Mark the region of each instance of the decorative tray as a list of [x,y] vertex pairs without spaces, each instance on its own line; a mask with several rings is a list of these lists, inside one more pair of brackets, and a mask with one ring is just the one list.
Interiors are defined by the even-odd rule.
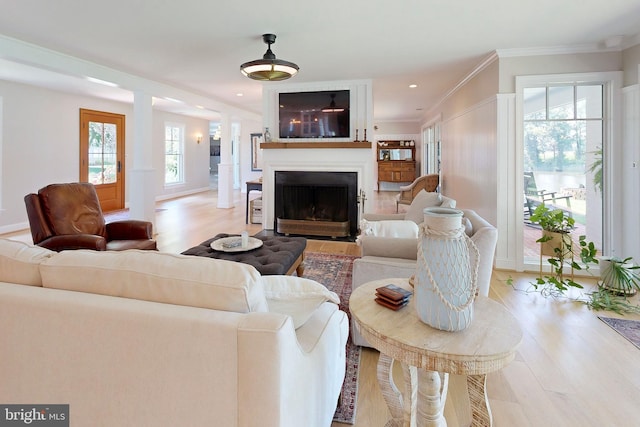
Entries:
[[232,236],[230,237],[222,238],[214,241],[210,243],[211,248],[217,251],[226,252],[244,252],[256,249],[263,245],[263,241],[259,239],[252,237],[248,237],[248,245],[245,247],[242,246],[242,240],[241,236]]

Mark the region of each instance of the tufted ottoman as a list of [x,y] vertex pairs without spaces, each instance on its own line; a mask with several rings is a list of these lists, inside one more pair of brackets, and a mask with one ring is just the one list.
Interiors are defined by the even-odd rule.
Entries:
[[205,241],[200,244],[185,251],[181,254],[228,260],[249,264],[255,267],[261,275],[288,275],[296,271],[298,277],[302,276],[303,270],[303,254],[306,247],[306,239],[302,237],[270,236],[252,236],[263,241],[263,245],[259,248],[244,252],[221,252],[212,249],[210,245],[214,240],[236,235],[221,233]]

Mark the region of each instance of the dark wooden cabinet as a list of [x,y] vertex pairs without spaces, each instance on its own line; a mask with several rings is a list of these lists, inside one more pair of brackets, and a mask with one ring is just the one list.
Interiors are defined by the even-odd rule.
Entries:
[[378,141],[377,146],[378,178],[377,182],[379,190],[380,182],[410,183],[415,180],[416,176],[415,145],[414,141],[401,141]]

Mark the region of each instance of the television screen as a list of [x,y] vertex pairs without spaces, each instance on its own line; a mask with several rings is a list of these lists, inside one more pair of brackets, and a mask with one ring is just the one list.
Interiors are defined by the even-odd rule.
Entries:
[[349,90],[336,90],[332,91],[279,93],[279,139],[296,138],[350,138],[350,95]]

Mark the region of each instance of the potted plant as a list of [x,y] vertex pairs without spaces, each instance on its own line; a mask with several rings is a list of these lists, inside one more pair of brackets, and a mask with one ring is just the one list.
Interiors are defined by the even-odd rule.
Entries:
[[571,245],[571,238],[569,234],[573,229],[576,221],[564,211],[560,209],[549,209],[544,203],[540,203],[536,208],[530,218],[532,223],[536,223],[543,229],[542,237],[536,241],[541,243],[541,253],[544,255],[555,257],[558,251],[565,252],[566,246]]
[[[570,237],[570,232],[574,227],[575,221],[565,211],[558,209],[552,209],[541,203],[531,216],[531,221],[539,224],[543,231],[543,235],[537,242],[550,248],[549,251],[541,246],[541,260],[540,275],[536,281],[532,283],[534,290],[544,295],[557,297],[566,296],[565,292],[571,288],[583,289],[583,286],[573,280],[573,270],[588,270],[591,264],[601,264],[601,281],[595,290],[575,299],[587,305],[590,309],[613,311],[620,314],[629,313],[640,313],[640,306],[632,304],[627,298],[640,290],[640,267],[633,265],[631,257],[621,259],[614,257],[602,257],[599,262],[596,257],[597,251],[593,242],[586,241],[586,236],[580,235],[577,243]],[[550,252],[548,263],[551,265],[551,274],[542,276],[542,252]],[[571,267],[571,274],[568,279],[564,273],[565,267]],[[513,286],[513,281],[509,278],[506,283]]]
[[[542,202],[531,216],[531,222],[539,224],[543,231],[543,236],[536,241],[541,244],[541,257],[540,276],[534,284],[535,288],[550,286],[550,291],[562,293],[571,287],[578,288],[584,287],[573,280],[573,270],[588,270],[591,264],[599,264],[596,258],[597,250],[593,242],[588,242],[585,235],[579,236],[578,243],[574,242],[570,234],[574,227],[575,221],[566,211],[559,209],[551,209]],[[542,255],[548,255],[547,261],[551,267],[551,274],[542,276]],[[565,276],[565,267],[570,267],[571,273],[569,277]]]
[[603,288],[614,294],[622,296],[630,296],[635,295],[640,288],[640,276],[637,271],[640,267],[633,264],[631,256],[624,259],[613,257],[601,257],[600,262],[600,276]]

